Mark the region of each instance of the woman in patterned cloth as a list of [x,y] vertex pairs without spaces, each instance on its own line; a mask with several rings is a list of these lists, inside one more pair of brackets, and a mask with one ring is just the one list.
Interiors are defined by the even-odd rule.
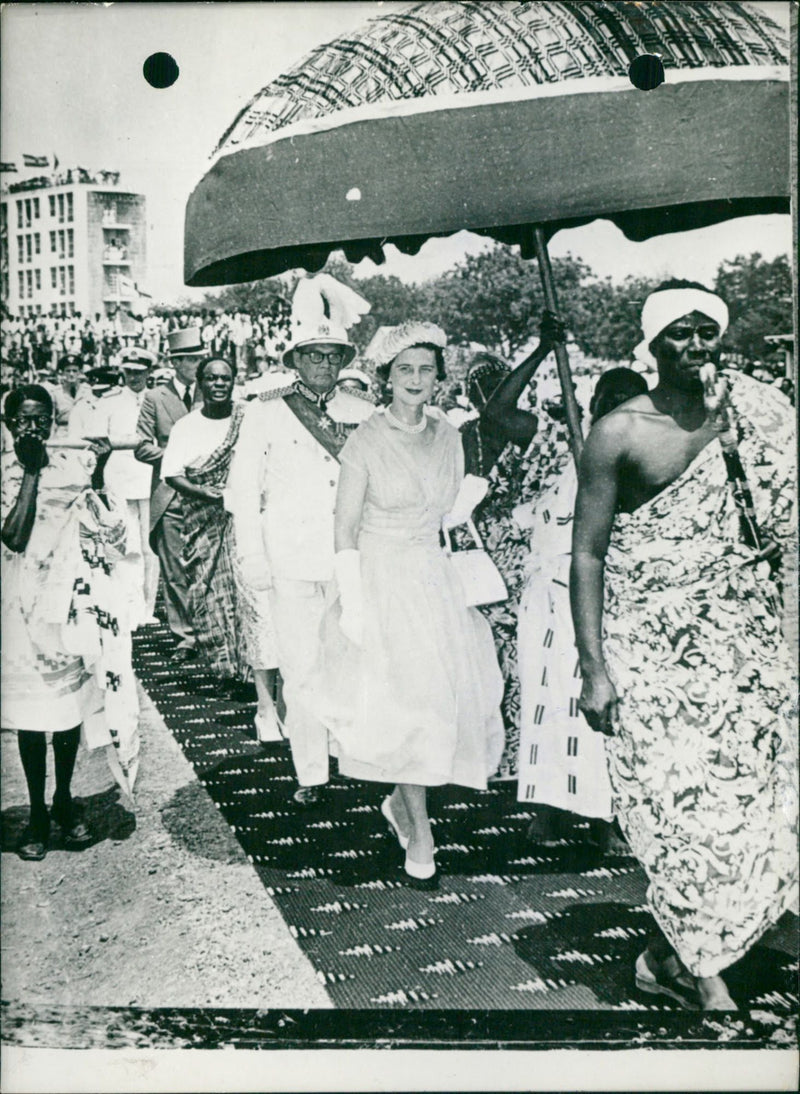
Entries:
[[[540,342],[534,351],[513,372],[501,358],[483,351],[473,357],[466,379],[467,396],[477,415],[461,427],[466,473],[489,478],[488,496],[475,512],[476,524],[487,550],[503,576],[509,594],[507,600],[481,609],[491,626],[498,658],[504,678],[503,717],[506,737],[504,750],[497,773],[500,779],[516,778],[519,747],[519,683],[516,646],[517,612],[524,576],[524,565],[528,555],[528,534],[516,525],[512,513],[515,506],[529,499],[521,492],[527,456],[537,435],[538,420],[535,414],[517,407],[517,403],[532,381],[538,368],[556,344],[564,342],[564,324],[550,312],[544,311],[540,327]],[[531,493],[538,484],[527,480]],[[459,533],[460,545],[467,545]]]
[[455,504],[465,474],[460,434],[431,403],[437,378],[443,378],[444,332],[431,323],[410,323],[378,330],[369,351],[391,393],[391,404],[377,411],[353,432],[343,447],[335,516],[335,595],[323,626],[317,708],[337,743],[340,774],[395,785],[380,808],[406,854],[405,871],[413,885],[435,885],[434,844],[427,809],[427,787],[451,784],[483,789],[498,763],[503,740],[500,706],[502,683],[489,626],[477,610],[467,607],[458,574],[440,544],[441,526]]
[[[16,849],[21,859],[39,861],[47,854],[52,819],[59,825],[66,847],[79,847],[92,841],[92,834],[71,794],[71,782],[81,736],[88,748],[106,747],[112,771],[130,796],[138,762],[138,709],[127,621],[117,610],[122,599],[115,581],[115,565],[125,554],[126,515],[104,491],[103,468],[111,449],[97,441],[89,452],[65,445],[45,446],[53,428],[54,406],[49,391],[34,383],[17,388],[8,395],[5,410],[15,449],[2,455],[2,602],[3,636],[2,660],[3,728],[16,731],[30,802],[30,821]],[[56,789],[50,812],[45,803],[48,733],[52,734]]]
[[244,410],[242,404],[233,402],[235,368],[225,359],[211,357],[203,359],[197,369],[196,381],[203,395],[203,405],[175,422],[163,457],[162,476],[184,500],[184,561],[189,582],[189,611],[196,631],[198,647],[218,679],[218,695],[238,695],[251,667],[259,700],[255,722],[259,741],[275,740],[281,737],[268,676],[277,664],[267,593],[256,591],[244,582],[234,563],[232,516],[223,508],[223,493]]

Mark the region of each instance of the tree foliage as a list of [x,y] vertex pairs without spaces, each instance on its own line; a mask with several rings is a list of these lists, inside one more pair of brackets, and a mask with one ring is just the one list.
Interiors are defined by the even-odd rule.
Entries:
[[[327,262],[324,270],[359,292],[371,303],[371,310],[351,332],[352,341],[363,351],[379,326],[396,324],[412,318],[437,322],[447,333],[452,346],[466,347],[476,342],[508,358],[537,337],[544,301],[536,260],[522,260],[516,249],[496,242],[478,254],[466,256],[443,275],[422,284],[411,284],[379,273],[367,278],[355,278],[353,265],[336,253]],[[597,278],[582,260],[569,255],[551,261],[561,313],[575,342],[585,355],[611,361],[628,361],[641,335],[639,320],[644,299],[659,280],[629,276],[620,282]],[[731,324],[725,339],[726,349],[750,359],[768,356],[772,351],[763,336],[791,331],[791,269],[786,255],[767,262],[757,253],[721,263],[713,286],[730,306]],[[294,275],[226,287],[220,293],[207,295],[203,305],[219,309],[266,313],[285,323],[288,318],[290,301],[297,279]]]
[[773,355],[775,349],[764,341],[766,335],[790,333],[792,329],[792,274],[787,256],[779,256],[770,262],[763,260],[759,252],[747,256],[740,256],[720,264],[713,287],[728,304],[730,316],[730,325],[724,339],[727,348],[751,360]]

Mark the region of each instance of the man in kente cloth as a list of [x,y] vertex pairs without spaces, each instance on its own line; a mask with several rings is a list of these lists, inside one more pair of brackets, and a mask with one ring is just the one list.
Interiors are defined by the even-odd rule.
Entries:
[[631,848],[649,876],[648,904],[662,933],[636,961],[636,986],[706,1010],[736,1008],[720,973],[743,956],[786,909],[797,905],[796,733],[791,710],[793,663],[782,633],[777,589],[772,576],[781,545],[790,542],[794,527],[795,438],[790,404],[778,391],[740,374],[728,375],[730,406],[738,427],[738,452],[753,495],[762,546],[749,546],[743,518],[728,481],[722,448],[705,401],[700,366],[717,364],[729,313],[723,300],[695,282],[666,281],[645,300],[641,321],[644,337],[635,356],[658,367],[658,386],[624,404],[592,427],[582,458],[573,540],[571,601],[583,682],[580,706],[593,729],[609,735],[607,752],[616,813]]
[[224,502],[233,515],[236,549],[243,578],[259,590],[268,588],[286,709],[286,727],[299,786],[293,800],[304,806],[316,803],[329,776],[328,731],[304,704],[304,692],[316,662],[327,588],[334,573],[334,510],[339,474],[338,455],[349,433],[375,410],[370,396],[337,388],[339,371],[351,363],[356,355],[346,332],[370,307],[363,298],[327,274],[299,281],[292,304],[292,338],[282,360],[298,374],[293,383],[262,393],[248,405],[234,451]]

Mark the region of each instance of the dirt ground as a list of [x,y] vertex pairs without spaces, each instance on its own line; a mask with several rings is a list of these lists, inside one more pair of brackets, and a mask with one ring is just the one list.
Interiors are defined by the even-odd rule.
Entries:
[[14,733],[2,732],[2,963],[3,999],[9,1003],[74,1006],[328,1008],[333,1005],[244,854],[145,693],[141,692],[142,756],[136,790],[136,816],[124,809],[103,754],[80,752],[72,790],[83,800],[98,841],[81,852],[66,851],[55,839],[44,862],[22,862],[12,850],[27,819],[27,796]]

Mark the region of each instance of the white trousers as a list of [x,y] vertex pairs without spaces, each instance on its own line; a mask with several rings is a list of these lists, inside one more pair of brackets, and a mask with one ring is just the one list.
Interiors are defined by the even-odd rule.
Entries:
[[150,499],[127,499],[128,535],[127,553],[117,566],[117,570],[124,585],[129,612],[130,628],[134,630],[153,616],[159,577],[159,560],[149,547],[149,527]]
[[320,639],[320,628],[323,617],[328,583],[276,578],[270,593],[270,603],[276,643],[278,664],[283,680],[283,693],[286,706],[286,728],[290,743],[295,770],[301,787],[327,783],[329,775],[329,741],[327,728],[305,707],[303,699],[317,661]]

